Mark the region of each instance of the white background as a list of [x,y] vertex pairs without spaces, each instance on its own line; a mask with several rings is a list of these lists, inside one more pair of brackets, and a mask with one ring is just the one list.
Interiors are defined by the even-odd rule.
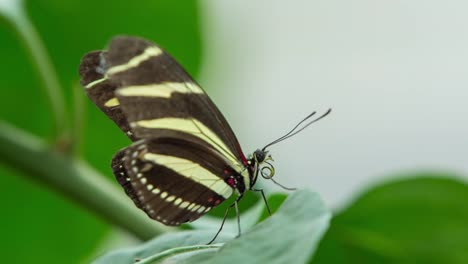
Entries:
[[200,82],[225,114],[239,138],[245,152],[249,153],[283,134],[302,118],[313,110],[323,112],[329,107],[334,108],[331,115],[295,137],[271,148],[271,153],[275,159],[276,179],[286,185],[298,187],[307,186],[319,192],[328,204],[338,206],[367,186],[384,178],[403,173],[431,170],[455,172],[461,175],[468,175],[468,1],[389,1],[367,0],[345,1],[327,0],[305,1],[251,1],[201,0],[202,28],[205,48]]

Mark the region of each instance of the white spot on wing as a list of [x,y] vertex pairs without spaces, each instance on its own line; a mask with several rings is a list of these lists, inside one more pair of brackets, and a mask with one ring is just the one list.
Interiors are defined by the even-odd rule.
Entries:
[[201,205],[197,205],[195,206],[191,209],[191,210],[195,212],[196,211],[201,207]]
[[190,205],[187,209],[189,210],[193,210],[191,209],[197,204],[193,203],[191,204]]
[[201,206],[197,211],[198,213],[202,213],[206,208],[203,206]]

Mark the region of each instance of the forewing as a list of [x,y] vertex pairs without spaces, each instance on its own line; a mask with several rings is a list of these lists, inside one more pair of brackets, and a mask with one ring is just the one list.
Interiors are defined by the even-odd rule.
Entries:
[[116,154],[112,162],[112,167],[115,175],[121,185],[137,206],[144,211],[150,217],[167,225],[179,225],[186,222],[194,221],[200,217],[232,195],[233,190],[226,182],[227,177],[235,172],[218,153],[211,149],[183,139],[167,138],[158,138],[156,139],[145,139],[134,143]]
[[137,139],[133,134],[125,116],[115,96],[115,92],[119,85],[106,77],[104,73],[107,66],[105,66],[107,53],[104,51],[92,51],[84,56],[79,67],[79,73],[81,77],[80,83],[85,89],[87,95],[98,107],[102,111],[112,120],[116,123],[119,128],[133,141]]
[[150,138],[160,133],[163,129],[177,131],[191,135],[207,142],[217,151],[235,163],[246,162],[234,133],[223,116],[215,105],[202,89],[169,54],[153,43],[142,39],[131,37],[116,37],[110,42],[107,55],[105,57],[105,75],[118,87],[115,94],[117,99],[134,134],[139,138]]

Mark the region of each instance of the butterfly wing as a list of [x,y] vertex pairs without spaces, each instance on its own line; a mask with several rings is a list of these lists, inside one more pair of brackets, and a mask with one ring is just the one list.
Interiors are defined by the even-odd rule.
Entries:
[[222,157],[205,146],[181,139],[173,138],[158,138],[156,139],[143,139],[122,150],[115,155],[112,162],[112,168],[119,182],[124,188],[128,195],[140,209],[146,212],[148,216],[167,225],[177,225],[195,220],[231,196],[233,192],[232,187],[227,184],[224,176],[234,172],[228,172],[229,166]]
[[80,69],[81,82],[91,100],[119,126],[134,143],[116,154],[112,162],[113,171],[117,179],[133,202],[152,218],[168,225],[176,225],[196,219],[229,197],[233,191],[232,185],[227,184],[229,178],[234,175],[241,180],[236,188],[242,192],[249,186],[249,175],[245,167],[247,163],[235,135],[222,114],[202,89],[172,57],[155,44],[139,38],[129,37],[117,37],[111,40],[108,50],[91,52],[84,56]]
[[151,137],[163,129],[181,131],[210,142],[214,148],[235,163],[240,163],[245,166],[246,160],[235,135],[224,117],[216,106],[201,88],[171,56],[155,44],[140,38],[121,36],[112,39],[109,45],[108,51],[92,52],[85,55],[80,66],[81,83],[86,89],[87,94],[96,105],[104,112],[133,140]]
[[101,64],[105,59],[107,52],[103,51],[93,51],[86,54],[83,58],[79,68],[79,73],[81,77],[80,83],[85,89],[87,95],[98,107],[102,111],[133,141],[137,140],[133,133],[121,108],[115,98],[115,91],[118,87],[117,84],[105,76],[105,70]]

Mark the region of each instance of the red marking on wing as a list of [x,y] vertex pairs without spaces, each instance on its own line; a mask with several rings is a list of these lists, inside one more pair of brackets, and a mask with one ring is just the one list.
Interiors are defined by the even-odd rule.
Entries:
[[228,185],[231,185],[229,186],[234,187],[236,184],[235,180],[232,178],[228,178],[227,181]]
[[236,146],[240,157],[242,162],[244,166],[247,166],[248,162],[243,152],[239,143],[237,141],[237,146]]

